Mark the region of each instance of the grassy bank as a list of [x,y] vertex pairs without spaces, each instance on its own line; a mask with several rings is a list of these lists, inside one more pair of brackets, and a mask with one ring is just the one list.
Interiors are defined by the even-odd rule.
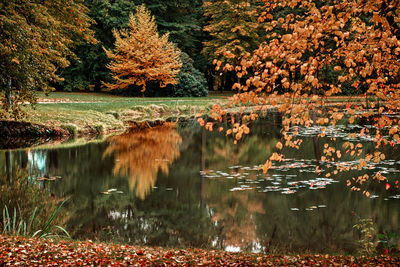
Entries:
[[[123,131],[134,122],[139,122],[191,117],[199,113],[206,114],[211,108],[213,104],[223,104],[228,102],[228,97],[233,93],[225,94],[212,94],[208,97],[192,98],[143,98],[114,96],[109,94],[93,93],[76,93],[54,92],[47,96],[42,93],[38,93],[38,103],[33,107],[28,105],[25,109],[27,115],[23,122],[31,123],[55,128],[68,130],[72,135],[81,136],[86,136],[101,133],[106,134],[114,132],[118,133]],[[366,99],[360,96],[344,97],[339,96],[326,99],[325,104],[365,103]],[[373,98],[368,101],[374,101]]]
[[386,266],[396,266],[400,262],[400,258],[388,256],[364,257],[320,255],[272,255],[248,253],[233,253],[216,250],[188,249],[172,249],[156,247],[137,247],[129,245],[99,243],[88,241],[83,242],[69,241],[57,241],[0,235],[0,265],[49,265],[53,266],[60,265],[78,266],[82,265],[97,266],[125,266],[129,265],[146,266],[265,266]]
[[227,97],[221,96],[213,96],[198,98],[139,98],[115,96],[104,94],[82,93],[60,93],[56,92],[49,95],[39,94],[38,104],[34,108],[26,107],[27,116],[23,121],[39,124],[65,128],[75,133],[82,134],[90,132],[99,132],[108,133],[114,131],[123,131],[130,122],[134,122],[162,120],[179,117],[190,117],[200,112],[206,112],[214,103],[223,103],[227,101]]

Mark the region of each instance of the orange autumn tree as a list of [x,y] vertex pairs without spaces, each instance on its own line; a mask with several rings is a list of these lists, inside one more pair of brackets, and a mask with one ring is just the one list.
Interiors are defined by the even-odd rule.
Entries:
[[[400,107],[399,77],[400,67],[400,32],[399,1],[383,0],[354,0],[332,1],[311,0],[307,1],[293,0],[265,0],[265,10],[259,20],[267,29],[264,41],[253,53],[241,59],[240,66],[235,68],[237,76],[242,80],[233,87],[244,92],[234,96],[230,105],[253,106],[249,115],[243,115],[240,122],[233,123],[231,129],[227,129],[227,135],[232,135],[237,139],[248,132],[247,125],[263,109],[275,109],[283,115],[282,126],[282,141],[277,144],[277,152],[272,155],[263,166],[264,173],[272,166],[273,161],[282,160],[285,156],[280,152],[285,146],[298,148],[302,145],[299,129],[313,126],[318,129],[315,138],[325,137],[327,128],[340,124],[355,124],[362,121],[360,132],[350,132],[343,147],[337,148],[325,143],[320,160],[330,167],[333,161],[338,161],[344,155],[356,158],[351,164],[335,164],[335,170],[315,170],[327,177],[349,170],[359,171],[360,175],[346,181],[352,190],[361,191],[359,186],[371,178],[381,181],[388,181],[378,169],[367,174],[365,170],[385,159],[385,147],[399,143],[399,116],[394,116]],[[329,97],[340,94],[350,87],[358,94],[367,96],[362,102],[338,106],[329,104]],[[367,135],[371,137],[374,147],[372,151],[365,150],[360,138]],[[212,112],[214,119],[221,120],[226,110],[215,104]],[[369,196],[369,192],[364,189],[363,194]],[[369,103],[368,98],[374,100]]]
[[144,5],[136,7],[136,15],[130,15],[129,22],[129,28],[120,30],[114,29],[113,34],[115,38],[115,51],[104,49],[107,55],[111,59],[111,63],[107,66],[110,70],[115,83],[104,83],[108,90],[121,89],[125,89],[132,85],[142,86],[142,94],[146,89],[146,83],[150,81],[154,81],[159,83],[162,88],[169,84],[176,84],[178,80],[174,79],[179,72],[182,65],[179,57],[180,52],[173,43],[168,40],[169,33],[159,36],[155,19]]

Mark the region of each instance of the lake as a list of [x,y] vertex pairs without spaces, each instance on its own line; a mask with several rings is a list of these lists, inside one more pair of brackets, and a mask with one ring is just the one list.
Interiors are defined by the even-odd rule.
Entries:
[[[232,137],[216,130],[210,132],[200,127],[196,121],[186,121],[176,125],[168,124],[82,144],[64,143],[60,145],[0,151],[0,180],[3,187],[2,205],[9,203],[7,197],[19,199],[18,205],[26,209],[46,209],[47,203],[69,198],[60,214],[62,223],[73,238],[156,246],[214,248],[231,251],[336,253],[355,253],[359,247],[360,234],[353,226],[360,223],[361,219],[371,218],[377,234],[396,236],[391,242],[399,245],[400,194],[397,188],[400,168],[400,154],[397,146],[385,149],[386,159],[379,163],[370,163],[362,169],[336,173],[327,177],[324,172],[317,174],[315,168],[332,169],[337,163],[328,163],[320,161],[325,142],[339,150],[348,139],[348,133],[359,131],[360,127],[341,125],[327,129],[325,138],[315,136],[316,128],[299,129],[299,136],[304,140],[300,149],[283,149],[286,157],[282,162],[275,163],[265,175],[260,169],[270,155],[276,151],[275,145],[281,139],[279,115],[275,114],[251,124],[251,133],[235,144]],[[368,181],[363,183],[361,191],[353,192],[346,184],[348,179],[378,170],[388,178],[388,182]],[[350,165],[374,148],[369,136],[357,136],[357,141],[363,144],[364,151],[358,156],[343,155],[341,163]],[[35,188],[28,196],[23,190],[13,190],[24,183],[28,183]],[[365,189],[370,193],[369,198],[362,194]],[[23,183],[16,181],[24,177]]]

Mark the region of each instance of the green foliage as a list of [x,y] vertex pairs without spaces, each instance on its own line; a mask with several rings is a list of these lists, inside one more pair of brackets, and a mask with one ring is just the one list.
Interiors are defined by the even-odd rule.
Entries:
[[66,67],[69,63],[67,57],[72,58],[76,55],[70,49],[83,40],[94,42],[92,32],[88,28],[91,21],[86,14],[87,10],[82,4],[82,0],[28,1],[13,1],[1,1],[0,6],[0,37],[1,41],[0,48],[0,100],[2,109],[14,117],[20,117],[23,113],[20,106],[27,101],[34,103],[36,98],[33,90],[40,89],[47,91],[51,90],[50,82],[57,82],[60,78],[56,73],[56,69]]
[[265,4],[260,0],[251,0],[246,2],[239,0],[214,0],[214,1],[204,1],[204,15],[209,18],[208,25],[203,29],[211,35],[211,39],[204,43],[204,48],[203,52],[209,60],[216,59],[225,63],[233,64],[245,54],[251,52],[258,47],[263,40],[263,27],[257,21]]
[[389,233],[385,232],[386,233],[379,233],[378,236],[378,247],[380,247],[387,251],[388,252],[397,248],[397,246],[396,233],[394,232]]
[[176,78],[179,84],[174,85],[170,85],[165,88],[161,89],[156,85],[154,84],[148,87],[145,93],[146,96],[155,96],[159,97],[163,96],[182,97],[196,97],[207,96],[208,93],[207,88],[207,82],[204,76],[204,74],[194,67],[192,59],[186,53],[182,52],[180,58],[183,64],[181,69]]
[[[0,228],[3,233],[13,235],[17,235],[43,237],[51,237],[57,231],[61,231],[63,236],[68,237],[67,231],[56,224],[62,224],[64,213],[62,216],[59,212],[62,207],[67,200],[62,201],[60,205],[59,203],[61,200],[53,196],[48,190],[39,188],[39,185],[32,176],[28,176],[24,170],[16,167],[15,170],[7,175],[0,174],[0,207],[4,207],[0,216]],[[2,180],[6,177],[7,181]]]
[[44,225],[41,229],[37,229],[38,226],[35,223],[37,211],[37,207],[36,206],[30,217],[29,221],[25,220],[19,209],[19,215],[17,215],[17,210],[15,206],[13,214],[11,217],[7,207],[8,206],[4,206],[2,217],[2,221],[3,233],[8,235],[29,236],[40,238],[45,238],[49,237],[60,236],[61,235],[55,234],[54,230],[58,230],[62,232],[61,236],[64,237],[71,238],[69,234],[63,227],[53,224],[53,222],[56,218],[63,204],[68,200],[66,199],[55,209],[51,215],[47,220]]
[[[3,228],[3,233],[10,235],[19,235],[26,236],[27,234],[27,224],[21,219],[18,224],[17,219],[17,214],[15,206],[14,209],[14,216],[10,217],[7,206],[5,206],[3,210],[2,224]],[[35,209],[32,218],[33,218],[35,213],[37,209]],[[32,219],[31,222],[33,221]]]
[[[172,96],[183,97],[195,97],[206,96],[207,94],[206,84],[204,76],[202,78],[199,74],[200,77],[196,77],[193,73],[181,72],[178,76],[179,84],[178,84],[173,88],[175,89]],[[199,78],[201,79],[196,79]]]
[[62,227],[57,225],[54,225],[53,223],[59,213],[59,212],[63,205],[68,199],[65,199],[52,213],[45,223],[42,229],[38,229],[38,230],[34,232],[32,236],[35,237],[41,238],[50,237],[54,236],[53,231],[58,229],[62,231],[62,232],[66,237],[70,238],[70,236],[66,230]]
[[195,97],[205,96],[208,94],[207,87],[207,82],[204,76],[204,74],[194,67],[193,63],[194,63],[192,59],[185,53],[181,53],[181,59],[183,63],[183,66],[177,78],[179,83],[176,85],[174,85],[174,92],[173,96],[181,97],[188,96],[197,96]]
[[73,136],[77,136],[77,132],[78,133],[76,125],[70,124],[66,124],[68,125],[62,125],[61,128],[65,129]]
[[360,236],[359,238],[360,252],[362,254],[371,255],[375,253],[376,252],[374,238],[375,240],[376,229],[373,220],[369,218],[367,219],[361,219],[360,217],[359,222],[352,227],[356,228],[359,232]]
[[203,47],[202,42],[206,35],[203,31],[204,21],[202,5],[203,1],[199,0],[177,0],[173,1],[155,0],[134,0],[139,4],[145,4],[156,18],[159,30],[161,34],[168,32],[170,33],[170,40],[173,40],[177,45],[180,50],[188,54],[194,61],[195,67],[199,69],[204,68],[205,60],[201,52]]

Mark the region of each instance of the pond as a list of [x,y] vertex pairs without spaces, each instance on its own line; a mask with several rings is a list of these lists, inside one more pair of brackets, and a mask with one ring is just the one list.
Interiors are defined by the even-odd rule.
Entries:
[[[76,145],[67,143],[61,146],[0,151],[0,180],[3,187],[3,196],[0,200],[7,203],[7,197],[20,197],[20,205],[31,202],[31,196],[15,196],[15,180],[23,176],[27,182],[36,186],[41,198],[33,204],[45,209],[45,203],[70,197],[62,211],[62,223],[73,238],[157,246],[215,248],[231,251],[337,253],[355,253],[359,246],[360,234],[352,227],[365,218],[371,218],[377,233],[399,237],[400,197],[397,187],[400,168],[400,157],[397,146],[385,151],[386,159],[378,164],[371,163],[361,171],[356,170],[337,173],[328,177],[316,173],[316,167],[330,167],[320,160],[325,143],[338,148],[347,140],[347,133],[356,131],[358,126],[351,127],[342,125],[327,129],[327,137],[317,138],[312,128],[298,130],[304,141],[300,149],[285,149],[286,160],[275,164],[265,175],[260,168],[275,150],[275,145],[280,139],[280,118],[276,114],[253,123],[250,134],[234,145],[232,137],[216,131],[210,132],[201,127],[195,121],[140,130],[98,141]],[[346,184],[351,177],[378,169],[388,177],[391,188],[386,190],[386,183],[375,181],[365,183],[361,192],[352,192]],[[374,150],[370,140],[365,136],[358,137],[365,151]],[[340,162],[349,164],[358,159],[343,155]],[[362,194],[362,190],[370,192],[369,198]]]

